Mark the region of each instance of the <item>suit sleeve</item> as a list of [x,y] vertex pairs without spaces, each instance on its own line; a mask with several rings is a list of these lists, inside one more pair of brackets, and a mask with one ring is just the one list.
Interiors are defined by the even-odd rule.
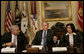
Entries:
[[7,42],[8,42],[7,37],[8,39],[8,35],[5,33],[5,35],[4,33],[2,37],[1,35],[1,45],[2,45]]
[[4,39],[2,35],[1,38],[1,47],[4,43]]
[[22,39],[24,44],[27,45],[28,43],[28,42],[25,35],[22,33],[21,32]]
[[67,46],[67,43],[65,38],[66,38],[64,33],[60,40],[60,43],[58,43],[62,46]]
[[47,45],[53,45],[54,44],[53,37],[54,35],[55,37],[55,32],[54,34],[53,30],[49,30],[49,33],[47,39]]
[[76,46],[79,47],[81,46],[79,45],[83,42],[82,41],[80,37],[79,34],[77,34],[76,39]]

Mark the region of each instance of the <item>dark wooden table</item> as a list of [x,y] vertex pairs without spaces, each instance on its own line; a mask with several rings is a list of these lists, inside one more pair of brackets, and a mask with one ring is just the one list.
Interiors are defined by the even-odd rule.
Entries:
[[27,47],[27,52],[25,53],[77,53],[77,51],[78,49],[73,47],[69,47],[68,46],[67,51],[62,51],[56,52],[52,52],[52,47],[63,47],[58,45],[54,46],[56,45],[48,46],[48,51],[39,50],[39,48],[31,48],[31,46],[30,44],[28,49]]

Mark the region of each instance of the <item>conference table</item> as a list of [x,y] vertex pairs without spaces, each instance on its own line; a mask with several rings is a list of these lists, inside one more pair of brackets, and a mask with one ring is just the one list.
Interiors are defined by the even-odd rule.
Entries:
[[[52,48],[56,48],[56,47],[61,49],[62,47],[63,49],[63,46],[57,45],[53,45],[49,46],[51,45],[47,46],[48,48],[48,50],[46,51],[42,49],[41,48],[40,50],[41,46],[38,48],[32,48],[33,45],[28,45],[28,46],[25,50],[24,52],[24,50],[21,52],[18,53],[77,53],[77,48],[71,47],[65,47],[68,49],[64,51],[65,50],[61,51],[53,51]],[[21,49],[20,47],[19,50]],[[17,53],[16,51],[15,53]],[[57,48],[57,50],[58,50],[58,49]]]
[[66,47],[67,49],[67,51],[57,51],[53,52],[52,49],[52,47],[60,47],[60,48],[64,46],[55,46],[57,45],[48,46],[48,51],[44,51],[43,49],[35,48],[30,47],[33,45],[29,45],[27,49],[26,48],[26,52],[21,52],[24,53],[77,53],[77,48],[71,47]]

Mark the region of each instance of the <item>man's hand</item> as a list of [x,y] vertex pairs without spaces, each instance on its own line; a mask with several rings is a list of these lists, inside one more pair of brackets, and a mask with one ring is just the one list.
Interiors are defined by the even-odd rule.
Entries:
[[53,36],[53,40],[56,41],[57,39],[57,37],[55,36]]
[[15,44],[10,42],[9,43],[5,43],[5,46],[11,46]]

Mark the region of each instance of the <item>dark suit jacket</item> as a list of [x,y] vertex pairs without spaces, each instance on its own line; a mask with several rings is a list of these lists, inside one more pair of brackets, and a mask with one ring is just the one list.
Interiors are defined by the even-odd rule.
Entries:
[[[41,45],[42,37],[43,30],[39,30],[41,31],[36,32],[36,35],[33,41],[32,42],[33,45]],[[47,37],[46,38],[47,42],[46,40],[47,44],[48,45],[49,45],[53,44],[53,40],[54,32],[53,34],[52,30],[48,29],[47,32]]]
[[[62,45],[67,46],[69,47],[70,46],[69,41],[69,35],[64,34],[61,39],[60,41],[60,45],[64,46]],[[81,43],[81,39],[79,35],[76,33],[74,34],[73,35],[74,47],[79,47]]]
[[[20,52],[24,49],[25,49],[25,48],[28,43],[23,33],[21,32],[20,31],[20,35],[17,36],[17,51]],[[12,38],[12,36],[11,32],[7,33],[6,33],[2,36],[1,41],[1,45],[8,42],[11,42]]]

